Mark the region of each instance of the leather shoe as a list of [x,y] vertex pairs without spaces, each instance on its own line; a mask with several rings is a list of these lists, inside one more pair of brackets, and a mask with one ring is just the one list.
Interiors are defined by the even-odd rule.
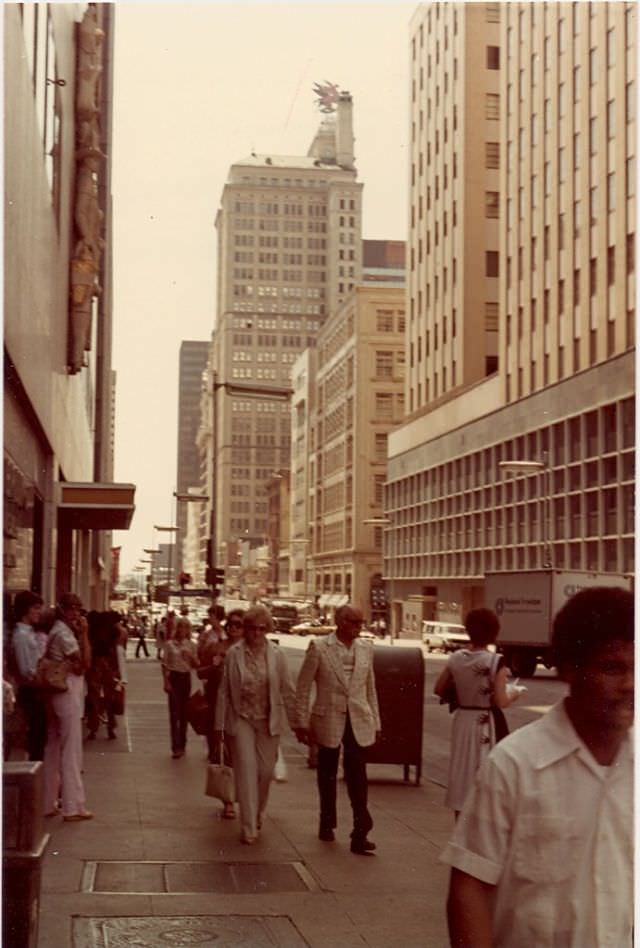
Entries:
[[352,853],[362,855],[373,855],[377,845],[373,842],[365,839],[363,840],[352,840],[350,849]]
[[319,840],[327,842],[335,841],[335,835],[333,829],[328,829],[320,828],[318,835]]

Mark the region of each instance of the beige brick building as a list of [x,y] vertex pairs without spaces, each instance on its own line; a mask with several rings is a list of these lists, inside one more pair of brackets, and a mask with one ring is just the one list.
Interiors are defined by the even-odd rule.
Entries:
[[[390,438],[385,514],[391,522],[385,552],[385,576],[402,598],[405,627],[417,629],[420,618],[460,619],[469,607],[482,602],[485,572],[540,568],[547,557],[555,568],[633,572],[635,286],[636,6],[624,3],[494,4],[444,4],[420,6],[412,24],[412,128],[425,121],[434,82],[420,76],[448,54],[450,93],[455,104],[470,63],[475,63],[479,96],[453,132],[453,152],[466,156],[476,147],[478,167],[452,179],[450,201],[457,204],[457,232],[433,265],[419,259],[441,230],[445,204],[430,217],[424,211],[424,188],[439,170],[424,154],[429,142],[414,138],[412,164],[418,168],[411,190],[411,210],[408,338],[413,349],[408,388],[411,416]],[[458,260],[460,301],[476,299],[469,309],[452,297],[432,313],[425,300],[426,289]],[[513,459],[539,462],[539,472],[508,481],[499,464]],[[431,106],[436,123],[428,128],[428,141],[443,140],[449,116]],[[485,360],[499,351],[497,372],[483,380],[482,364],[468,355],[475,346]],[[463,200],[470,180],[481,194],[485,209],[478,215],[478,205]],[[442,347],[445,317],[451,329],[455,313],[456,335]],[[438,356],[433,344],[439,326]],[[491,335],[497,325],[498,350]]]
[[309,524],[307,555],[307,591],[320,595],[320,606],[335,607],[349,598],[369,615],[370,579],[382,570],[382,525],[368,524],[364,521],[382,518],[388,435],[404,416],[405,353],[405,318],[404,271],[399,269],[393,282],[357,285],[342,306],[329,319],[319,335],[315,384],[315,410],[311,418],[308,462]]
[[[255,546],[264,544],[268,529],[268,508],[264,487],[274,471],[289,466],[291,367],[301,352],[314,344],[328,314],[335,311],[361,277],[361,191],[354,164],[351,95],[341,92],[335,113],[324,118],[306,156],[253,155],[231,166],[217,217],[217,309],[210,378],[215,466],[213,519],[215,524],[216,562],[241,539]],[[272,390],[274,398],[261,393]]]

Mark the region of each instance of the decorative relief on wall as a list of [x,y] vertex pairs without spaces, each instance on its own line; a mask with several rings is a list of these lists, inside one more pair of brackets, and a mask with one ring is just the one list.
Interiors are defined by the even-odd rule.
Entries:
[[74,203],[74,247],[70,267],[70,299],[69,374],[76,374],[86,365],[85,354],[91,347],[91,320],[94,301],[102,291],[99,283],[100,263],[104,242],[102,236],[104,213],[99,204],[98,181],[104,155],[100,148],[100,112],[103,32],[98,25],[96,3],[89,5],[78,30],[75,113],[76,125],[76,173]]

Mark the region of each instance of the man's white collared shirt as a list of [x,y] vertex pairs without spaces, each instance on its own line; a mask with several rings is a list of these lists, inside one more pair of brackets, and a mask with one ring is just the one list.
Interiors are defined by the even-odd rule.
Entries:
[[600,766],[576,733],[561,702],[536,722],[517,730],[497,746],[479,771],[452,836],[440,860],[495,887],[493,948],[626,948],[632,944],[633,904],[633,744],[631,732],[625,737],[614,763],[608,767]]

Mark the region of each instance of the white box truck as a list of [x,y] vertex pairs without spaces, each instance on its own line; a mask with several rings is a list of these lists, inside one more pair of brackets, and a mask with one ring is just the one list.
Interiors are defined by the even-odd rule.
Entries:
[[513,674],[519,677],[530,677],[534,675],[538,661],[549,669],[552,665],[550,646],[551,642],[553,618],[568,599],[583,588],[598,586],[619,586],[631,590],[632,583],[631,578],[622,574],[585,572],[548,569],[534,571],[486,573],[484,591],[485,605],[496,613],[500,621],[500,631],[497,645]]

